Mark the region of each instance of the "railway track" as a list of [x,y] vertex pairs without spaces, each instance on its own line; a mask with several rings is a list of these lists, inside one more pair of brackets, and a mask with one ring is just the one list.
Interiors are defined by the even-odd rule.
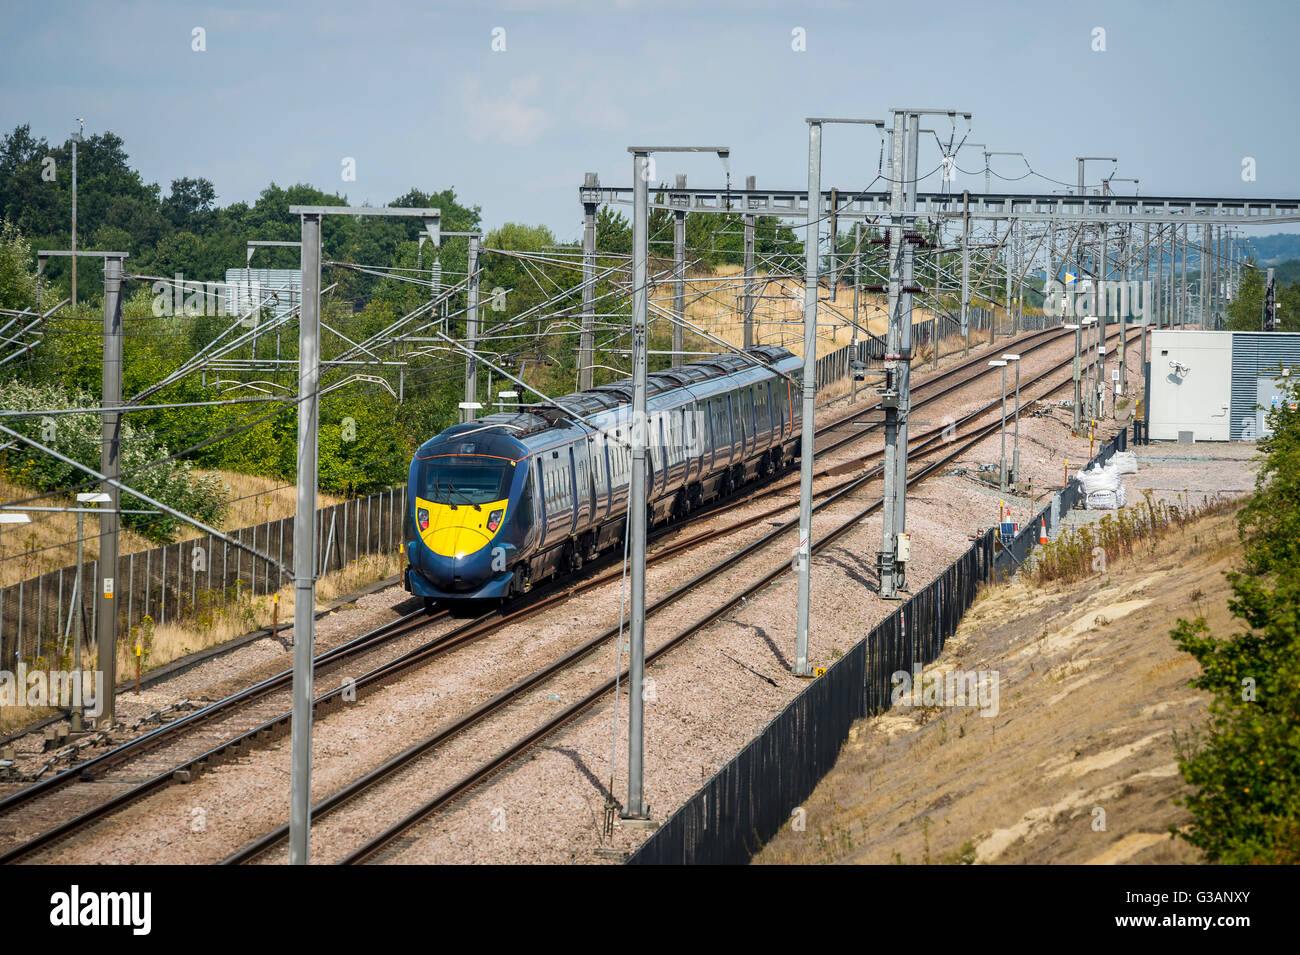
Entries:
[[[349,804],[396,775],[422,757],[518,699],[619,635],[619,628],[610,628],[576,647],[396,755],[315,805],[312,816],[314,822]],[[522,737],[343,859],[344,865],[368,861],[426,817],[453,801],[543,738],[575,718],[613,689],[616,680],[612,677],[577,702]],[[646,608],[649,618],[793,530],[797,525],[791,520],[701,573]],[[921,458],[943,443],[953,446],[908,479],[910,487],[997,430],[1001,422],[991,422],[951,443],[939,427],[922,436],[912,452]],[[730,611],[788,570],[784,563],[707,614],[647,656],[647,664]],[[287,822],[222,860],[227,864],[248,863],[281,845],[288,834]],[[821,510],[856,491],[880,475],[879,467],[866,474],[849,479],[828,490],[814,510]],[[814,552],[830,544],[882,506],[877,501],[820,538]],[[963,417],[956,425],[961,428],[989,411],[993,402]],[[1023,384],[1029,388],[1059,369],[1066,361],[1046,370]],[[1050,385],[1035,400],[1041,400],[1065,385],[1065,381]],[[755,520],[772,515],[771,510]],[[619,679],[627,679],[626,670]]]
[[[132,802],[173,783],[190,781],[204,770],[285,734],[289,727],[289,713],[274,706],[274,692],[288,687],[292,670],[285,671],[1,800],[0,814],[26,805],[75,781],[93,804],[58,825],[0,855],[0,862],[13,862],[48,846]],[[507,614],[484,614],[367,671],[351,684],[357,691],[376,689],[408,669],[610,580],[621,572],[613,569],[575,585],[560,587]],[[446,616],[445,611],[431,618],[421,613],[409,614],[316,657],[322,675],[334,672],[332,665],[346,662],[355,667],[363,654]],[[652,555],[651,562],[663,560],[780,513],[793,505],[787,503],[727,526],[675,542]],[[698,516],[713,516],[789,488],[790,484],[777,483],[738,497]],[[342,704],[344,686],[318,697],[314,710],[321,717]],[[918,392],[985,361],[983,354],[947,370],[943,375],[917,384]],[[1057,339],[1056,330],[1046,330],[1016,342],[1023,354]],[[970,375],[919,401],[919,405],[968,385],[987,371],[987,365]],[[878,409],[870,406],[817,429],[824,436]],[[854,477],[818,491],[819,500],[834,496],[863,478]],[[838,448],[873,431],[865,428],[832,441],[828,447]],[[180,736],[188,736],[185,755],[177,760],[172,742]],[[881,455],[880,451],[864,456],[865,461]],[[917,440],[932,440],[933,432]],[[135,771],[125,774],[127,764]],[[827,467],[820,476],[835,470]]]

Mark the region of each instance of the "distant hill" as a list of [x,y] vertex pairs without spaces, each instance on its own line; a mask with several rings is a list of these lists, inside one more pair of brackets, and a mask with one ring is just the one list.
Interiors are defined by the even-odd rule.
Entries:
[[1247,245],[1256,259],[1257,263],[1264,266],[1273,265],[1292,259],[1300,259],[1300,234],[1284,233],[1278,233],[1269,235],[1253,237],[1247,240]]
[[[1294,285],[1300,282],[1300,259],[1291,258],[1271,266],[1275,271],[1275,280],[1280,285]],[[1270,265],[1264,265],[1263,268],[1267,269]]]

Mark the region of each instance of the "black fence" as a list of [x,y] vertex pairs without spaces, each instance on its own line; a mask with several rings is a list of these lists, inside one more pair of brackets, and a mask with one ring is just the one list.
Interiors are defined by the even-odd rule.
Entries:
[[[888,710],[894,686],[892,674],[935,661],[956,629],[982,583],[1012,575],[1037,544],[1039,523],[1046,519],[1052,529],[1081,495],[1077,478],[1073,480],[1011,540],[1000,541],[994,530],[988,531],[938,577],[887,617],[779,713],[761,733],[656,831],[629,860],[628,864],[743,864],[789,820],[792,809],[808,796],[837,760],[841,746],[855,720]],[[1092,462],[1103,462],[1127,444],[1122,431],[1104,445]]]

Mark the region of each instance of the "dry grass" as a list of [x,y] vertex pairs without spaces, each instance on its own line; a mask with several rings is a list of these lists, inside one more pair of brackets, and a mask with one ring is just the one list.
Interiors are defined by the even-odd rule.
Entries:
[[[150,618],[119,638],[118,675],[123,681],[132,678],[136,671],[136,647],[141,648],[141,672],[145,673],[186,655],[227,642],[276,622],[279,628],[286,629],[292,625],[294,609],[294,587],[289,583],[277,593],[250,598],[247,594],[239,594],[226,601],[202,607],[189,619],[155,626]],[[398,574],[404,562],[400,552],[363,556],[320,578],[316,585],[317,611],[342,596],[354,593],[368,585]],[[6,734],[57,713],[52,707],[5,707],[0,714],[0,734]],[[29,664],[37,670],[52,666],[67,669],[73,666],[69,658],[53,661],[41,658]],[[82,666],[94,670],[98,663],[89,652]]]
[[[0,586],[7,586],[53,570],[74,565],[76,560],[76,514],[32,511],[30,524],[4,530],[0,537],[0,558],[11,556],[9,560],[0,560]],[[198,473],[215,473],[226,485],[231,503],[230,511],[218,529],[234,529],[294,515],[296,508],[296,486],[285,486],[278,480],[223,471]],[[128,529],[123,529],[119,536],[119,554],[136,553],[156,547],[156,543]],[[94,515],[86,515],[84,559],[90,562],[98,558],[98,522]],[[7,502],[23,500],[35,494],[32,490],[0,479],[0,500]],[[75,506],[71,497],[52,495],[34,503],[39,506]],[[343,499],[319,493],[319,506],[341,503]],[[196,530],[187,527],[177,538],[183,540],[200,536]]]
[[6,735],[12,732],[53,715],[59,711],[49,707],[13,706],[15,707],[4,707],[0,714],[0,735]]
[[[1205,700],[1187,688],[1198,667],[1168,635],[1178,616],[1204,613],[1216,633],[1232,629],[1226,571],[1238,563],[1241,551],[1232,507],[1194,516],[1186,527],[1151,540],[1150,549],[1118,550],[1103,572],[1074,581],[1059,577],[1044,584],[1025,573],[1004,585],[984,587],[940,657],[927,670],[989,669],[1001,673],[1001,708],[996,719],[982,719],[969,707],[896,708],[853,725],[834,768],[802,803],[807,824],[802,832],[787,824],[754,859],[761,864],[850,863],[1185,863],[1199,861],[1187,845],[1170,841],[1169,830],[1189,817],[1172,800],[1187,793],[1175,763],[1174,735],[1204,724]],[[1092,826],[1095,805],[1107,808],[1109,828]]]
[[[743,345],[743,269],[734,265],[722,265],[713,273],[688,277],[686,284],[686,318],[696,326],[736,347]],[[802,356],[804,283],[796,280],[770,277],[760,272],[756,278],[754,318],[756,343],[780,345]],[[817,351],[824,354],[850,343],[853,337],[852,318],[852,290],[845,285],[838,288],[835,302],[830,301],[830,289],[823,286],[819,291],[820,309]],[[859,296],[859,323],[879,336],[884,334],[887,321],[885,296],[872,294]],[[667,282],[654,287],[652,299],[661,309],[672,310],[673,283]],[[687,347],[713,351],[716,346],[687,331]],[[931,313],[917,309],[921,318],[930,318]]]
[[[245,593],[211,609],[201,609],[194,617],[154,627],[147,620],[143,627],[135,627],[123,638],[119,647],[119,673],[134,674],[136,645],[146,652],[143,668],[145,672],[193,652],[217,645],[271,625],[274,619],[281,628],[291,625],[294,613],[294,586],[288,584],[275,593],[251,598]],[[370,584],[398,574],[404,560],[399,552],[363,556],[350,562],[341,570],[331,572],[318,580],[316,587],[317,609],[342,596],[353,593]]]
[[[721,265],[713,273],[688,276],[686,283],[686,320],[736,348],[743,345],[743,269],[737,265]],[[755,335],[756,343],[781,345],[800,357],[803,353],[803,317],[804,283],[798,280],[771,277],[761,272],[756,276]],[[818,353],[822,356],[853,341],[853,303],[851,286],[840,286],[833,302],[825,285],[819,291]],[[887,297],[882,294],[859,294],[859,325],[883,337],[887,330]],[[665,282],[653,288],[651,298],[661,309],[672,310],[673,283]],[[687,330],[686,347],[690,350],[715,351],[718,346]],[[942,338],[940,353],[946,355],[963,348],[963,338],[955,333]],[[994,308],[994,323],[1005,331],[1009,327],[1006,309]],[[914,310],[914,323],[933,320],[934,312],[917,306]],[[989,329],[972,333],[972,345],[987,343],[991,337]],[[916,359],[921,362],[933,359],[929,345],[919,347]],[[975,303],[988,309],[990,303]]]

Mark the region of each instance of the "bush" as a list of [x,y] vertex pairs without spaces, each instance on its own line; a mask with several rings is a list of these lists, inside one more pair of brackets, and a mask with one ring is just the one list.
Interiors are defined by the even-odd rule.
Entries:
[[[158,462],[170,453],[151,430],[134,427],[127,416],[123,421],[120,458],[123,483],[207,524],[216,524],[223,518],[228,505],[226,489],[217,477],[194,475],[190,461]],[[98,413],[12,418],[10,427],[86,466],[99,470],[102,427]],[[18,483],[44,491],[65,491],[88,483],[87,473],[18,441],[5,453],[4,470]],[[13,381],[0,386],[0,405],[15,412],[96,407],[98,403],[88,395],[51,385],[31,386]],[[162,543],[173,539],[181,523],[170,515],[122,514],[122,523]],[[150,509],[150,505],[133,495],[123,494],[120,503],[124,509]]]
[[1300,550],[1295,537],[1300,521],[1300,417],[1294,409],[1300,390],[1293,382],[1281,406],[1268,414],[1273,435],[1259,443],[1264,456],[1253,498],[1238,517],[1246,558],[1240,571],[1228,575],[1234,595],[1228,609],[1249,628],[1226,639],[1213,636],[1202,616],[1194,620],[1180,619],[1172,635],[1181,650],[1194,656],[1202,672],[1191,684],[1212,694],[1209,723],[1202,738],[1183,742],[1179,762],[1182,775],[1197,790],[1183,801],[1194,818],[1184,838],[1204,851],[1210,862],[1295,864],[1300,861]]

